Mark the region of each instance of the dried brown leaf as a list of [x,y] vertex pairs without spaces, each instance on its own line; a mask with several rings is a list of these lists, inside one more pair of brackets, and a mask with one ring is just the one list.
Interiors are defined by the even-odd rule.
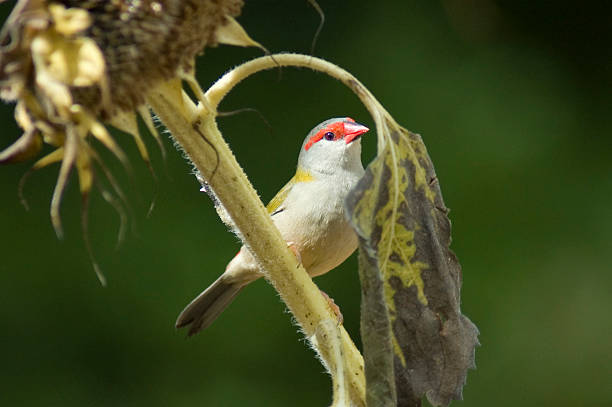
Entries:
[[[460,399],[468,368],[474,368],[474,350],[477,343],[478,329],[460,311],[461,268],[454,253],[450,249],[450,223],[433,166],[420,136],[401,128],[389,117],[385,117],[382,136],[385,141],[378,156],[368,167],[365,175],[346,202],[351,219],[360,237],[360,271],[364,296],[362,311],[362,337],[365,349],[366,375],[368,386],[368,402],[375,405],[418,406],[424,394],[432,404],[445,406],[455,399]],[[395,383],[391,382],[390,371],[394,372]],[[389,359],[388,353],[393,354],[393,364]]]

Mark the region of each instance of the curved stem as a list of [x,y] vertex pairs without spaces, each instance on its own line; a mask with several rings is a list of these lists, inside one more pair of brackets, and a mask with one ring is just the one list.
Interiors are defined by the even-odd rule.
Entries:
[[340,81],[352,90],[359,98],[366,107],[376,124],[378,139],[378,150],[382,151],[385,141],[382,135],[386,134],[384,130],[388,121],[395,122],[378,101],[360,81],[347,71],[334,64],[319,58],[306,55],[286,53],[287,54],[277,54],[257,58],[242,64],[223,75],[214,85],[209,88],[205,95],[211,107],[215,110],[225,96],[241,81],[255,73],[265,70],[276,68],[280,66],[306,67],[326,74]]
[[[343,327],[339,327],[337,336],[329,328],[330,319],[316,312],[320,296],[312,290],[310,278],[308,285],[296,290],[295,284],[298,280],[292,281],[288,287],[281,284],[284,277],[279,278],[271,272],[269,278],[308,336],[313,332],[303,323],[309,323],[311,328],[316,328],[310,341],[320,354],[332,377],[334,385],[334,406],[344,403],[344,395],[350,398],[354,405],[365,404],[365,384],[362,377],[364,367],[362,357],[356,349]],[[276,54],[254,59],[243,64],[226,73],[205,93],[203,103],[211,112],[216,112],[218,106],[223,99],[238,83],[257,72],[283,66],[304,67],[327,74],[343,83],[357,95],[369,112],[376,124],[378,152],[382,152],[386,146],[393,146],[388,141],[391,132],[390,128],[400,127],[391,116],[362,83],[347,71],[327,61],[306,55],[294,54]],[[299,291],[298,300],[306,306],[307,314],[302,314],[301,310],[293,308],[293,295]],[[292,278],[301,275],[308,277],[301,267]]]

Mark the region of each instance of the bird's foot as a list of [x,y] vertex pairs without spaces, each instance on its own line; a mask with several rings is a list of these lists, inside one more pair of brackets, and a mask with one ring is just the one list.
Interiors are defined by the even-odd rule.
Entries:
[[[323,296],[327,301],[329,306],[336,316],[338,321],[339,325],[343,324],[343,316],[338,305],[336,305],[333,299],[323,291],[321,289],[320,291]],[[288,248],[292,251],[296,258],[298,262],[298,264],[302,264],[302,259],[296,244],[293,242],[287,242]]]
[[292,251],[298,262],[298,264],[302,264],[302,259],[296,244],[293,242],[287,242],[287,244],[288,248]]
[[323,296],[327,301],[329,306],[336,316],[338,321],[338,325],[342,325],[343,323],[343,316],[341,312],[339,307],[331,297],[324,292],[324,291],[320,290],[320,291]]

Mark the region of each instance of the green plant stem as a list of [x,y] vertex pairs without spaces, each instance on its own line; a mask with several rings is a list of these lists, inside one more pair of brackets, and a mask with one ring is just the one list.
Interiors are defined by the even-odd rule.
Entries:
[[275,54],[254,59],[240,65],[223,75],[206,93],[206,97],[211,108],[215,109],[226,95],[241,81],[255,73],[265,70],[288,66],[309,68],[316,71],[324,73],[338,80],[347,86],[357,95],[369,112],[376,124],[378,139],[378,151],[382,151],[386,140],[381,136],[388,133],[385,129],[390,122],[398,126],[390,115],[366,87],[360,81],[347,71],[325,60],[307,55],[287,53],[285,54]]
[[[265,272],[266,279],[272,283],[304,332],[320,355],[333,377],[337,369],[342,369],[345,377],[341,384],[350,395],[351,405],[365,406],[365,383],[363,358],[344,328],[338,325],[333,311],[303,267],[297,261],[271,220],[265,208],[218,129],[216,122],[216,106],[204,99],[197,107],[181,89],[180,80],[163,84],[149,94],[147,101],[211,187],[238,229],[246,244]],[[336,334],[329,334],[330,320],[336,328]]]

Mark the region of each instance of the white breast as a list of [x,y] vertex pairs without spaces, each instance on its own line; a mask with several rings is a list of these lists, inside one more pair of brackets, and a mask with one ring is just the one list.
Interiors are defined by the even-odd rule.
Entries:
[[348,193],[362,175],[342,171],[335,174],[315,177],[313,181],[299,183],[292,188],[283,204],[285,210],[273,216],[273,220],[285,240],[294,244],[300,254],[303,265],[311,276],[315,276],[326,273],[340,264],[357,248],[358,242],[357,236],[346,220],[344,212],[344,201]]

